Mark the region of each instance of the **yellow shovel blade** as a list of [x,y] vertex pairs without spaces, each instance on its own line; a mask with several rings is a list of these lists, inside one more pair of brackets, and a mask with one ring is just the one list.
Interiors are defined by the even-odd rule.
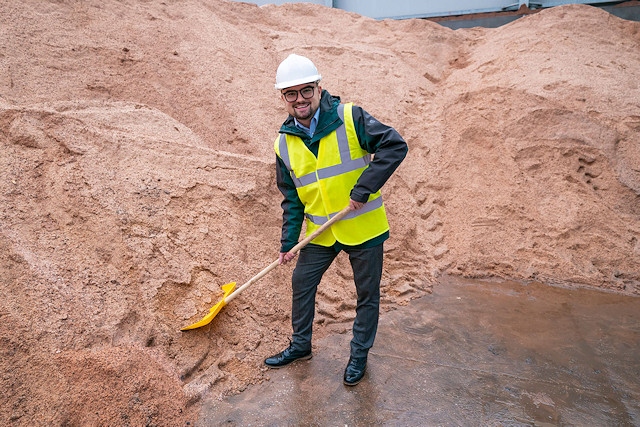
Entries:
[[210,323],[213,319],[218,313],[226,304],[225,298],[231,294],[234,290],[237,282],[231,282],[220,287],[224,293],[221,301],[212,307],[207,315],[199,321],[195,323],[185,327],[181,328],[181,331],[185,331],[202,327]]

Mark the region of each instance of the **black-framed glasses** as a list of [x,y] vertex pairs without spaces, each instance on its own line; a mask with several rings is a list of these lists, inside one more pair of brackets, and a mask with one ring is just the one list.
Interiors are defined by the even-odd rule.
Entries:
[[298,92],[302,97],[304,99],[309,99],[314,96],[315,88],[317,86],[307,86],[299,90],[290,90],[282,93],[286,101],[291,103],[296,101],[298,98]]

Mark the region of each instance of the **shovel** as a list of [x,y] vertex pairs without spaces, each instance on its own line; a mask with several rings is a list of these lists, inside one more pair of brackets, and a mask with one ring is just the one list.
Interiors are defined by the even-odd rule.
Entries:
[[[202,327],[210,323],[225,305],[233,300],[243,291],[252,284],[264,276],[279,265],[279,259],[277,259],[244,284],[234,291],[237,282],[228,283],[220,287],[224,293],[222,299],[210,309],[209,313],[199,321],[188,326],[181,328],[181,332]],[[334,223],[341,219],[351,210],[350,207],[346,207],[330,219],[311,234],[292,248],[289,252],[295,254],[304,247],[311,241],[317,237]]]

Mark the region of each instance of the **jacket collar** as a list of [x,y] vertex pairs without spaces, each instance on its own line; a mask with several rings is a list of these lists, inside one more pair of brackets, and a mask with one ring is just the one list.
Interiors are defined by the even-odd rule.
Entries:
[[[310,142],[314,142],[319,140],[341,126],[343,122],[339,117],[337,112],[337,108],[340,103],[340,97],[331,95],[328,91],[323,90],[321,95],[320,106],[320,113],[318,123],[314,134]],[[296,126],[293,116],[289,115],[281,127],[279,132],[298,136],[304,140],[310,140],[307,134]]]

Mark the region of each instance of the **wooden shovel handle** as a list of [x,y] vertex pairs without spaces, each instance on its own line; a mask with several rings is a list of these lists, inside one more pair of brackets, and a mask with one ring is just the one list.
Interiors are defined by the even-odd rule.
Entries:
[[[307,237],[294,246],[289,252],[295,254],[323,232],[333,224],[341,219],[351,211],[351,207],[346,207],[330,219]],[[257,281],[279,265],[279,259],[277,259],[248,281],[238,288],[231,294],[224,299],[226,304],[236,298],[239,294],[252,284]]]

